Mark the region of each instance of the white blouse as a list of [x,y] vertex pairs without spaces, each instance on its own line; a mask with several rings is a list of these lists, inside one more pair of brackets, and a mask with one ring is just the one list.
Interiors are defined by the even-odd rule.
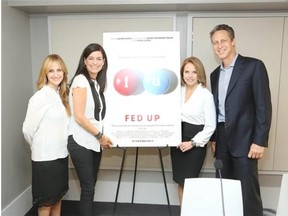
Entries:
[[[88,81],[84,75],[80,74],[75,77],[72,84],[69,95],[69,102],[71,110],[72,115],[71,115],[69,127],[69,135],[73,135],[73,137],[77,144],[91,150],[98,152],[100,152],[100,144],[96,137],[83,128],[83,127],[76,122],[74,117],[73,114],[74,111],[72,94],[73,90],[73,88],[79,87],[80,88],[86,88],[87,91],[86,104],[84,113],[86,117],[99,131],[102,131],[103,124],[102,121],[103,120],[97,121],[94,116],[94,111],[95,105],[90,85]],[[98,88],[95,88],[98,94],[99,96]],[[101,101],[101,97],[99,97],[100,102],[102,103]]]
[[39,90],[30,98],[26,115],[23,125],[22,129],[25,139],[30,146],[31,150],[31,159],[34,161],[48,161],[67,157],[68,153],[67,146],[68,130],[69,118],[67,114],[64,106],[58,93],[53,89],[48,86],[45,86]]
[[203,130],[197,133],[192,139],[196,142],[197,146],[203,147],[207,143],[214,132],[216,127],[216,113],[214,101],[212,93],[206,88],[199,84],[189,99],[185,103],[185,95],[186,87],[183,85],[181,89],[182,93],[182,99],[181,103],[182,105],[182,109],[181,118],[182,122],[185,122],[196,125],[204,125]]

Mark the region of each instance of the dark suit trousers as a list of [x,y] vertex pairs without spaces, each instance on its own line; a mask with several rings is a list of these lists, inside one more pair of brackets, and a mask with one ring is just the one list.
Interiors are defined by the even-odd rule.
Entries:
[[[229,150],[229,144],[226,137],[225,125],[221,124],[220,126],[218,123],[217,129],[216,152],[216,158],[222,160],[223,164],[223,168],[221,171],[223,178],[239,180],[241,181],[242,193],[243,198],[244,216],[263,216],[263,209],[258,178],[258,160],[250,159],[246,156],[242,157],[233,157]],[[215,177],[219,177],[217,172]]]

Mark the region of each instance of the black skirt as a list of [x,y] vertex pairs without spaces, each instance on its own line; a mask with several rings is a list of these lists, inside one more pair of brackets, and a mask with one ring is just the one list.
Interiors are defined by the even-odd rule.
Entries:
[[[170,150],[172,166],[173,178],[174,181],[179,184],[183,186],[184,184],[185,178],[194,178],[199,177],[200,172],[202,168],[205,158],[206,155],[207,145],[203,146],[205,147],[195,147],[188,151],[184,152],[183,152],[179,149],[175,147],[171,147]],[[190,141],[198,132],[203,130],[204,125],[194,125],[184,122],[182,122],[182,142],[185,141]]]
[[59,201],[65,195],[69,188],[68,179],[68,155],[66,158],[49,161],[38,162],[32,161],[32,187],[33,205],[40,207],[45,206],[49,206],[53,205]]

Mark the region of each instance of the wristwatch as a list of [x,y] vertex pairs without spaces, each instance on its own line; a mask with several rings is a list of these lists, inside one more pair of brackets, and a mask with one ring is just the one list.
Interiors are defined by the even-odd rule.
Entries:
[[196,147],[196,142],[195,141],[191,139],[192,146],[195,147]]

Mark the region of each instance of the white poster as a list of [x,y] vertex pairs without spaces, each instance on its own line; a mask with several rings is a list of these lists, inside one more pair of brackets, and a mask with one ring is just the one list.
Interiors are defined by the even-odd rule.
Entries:
[[108,135],[112,140],[115,146],[124,147],[148,147],[177,146],[181,141],[181,126],[180,67],[180,49],[179,32],[119,32],[115,33],[103,33],[103,46],[106,52],[108,60],[107,83],[107,89],[105,93],[107,109],[104,125],[104,133]]

